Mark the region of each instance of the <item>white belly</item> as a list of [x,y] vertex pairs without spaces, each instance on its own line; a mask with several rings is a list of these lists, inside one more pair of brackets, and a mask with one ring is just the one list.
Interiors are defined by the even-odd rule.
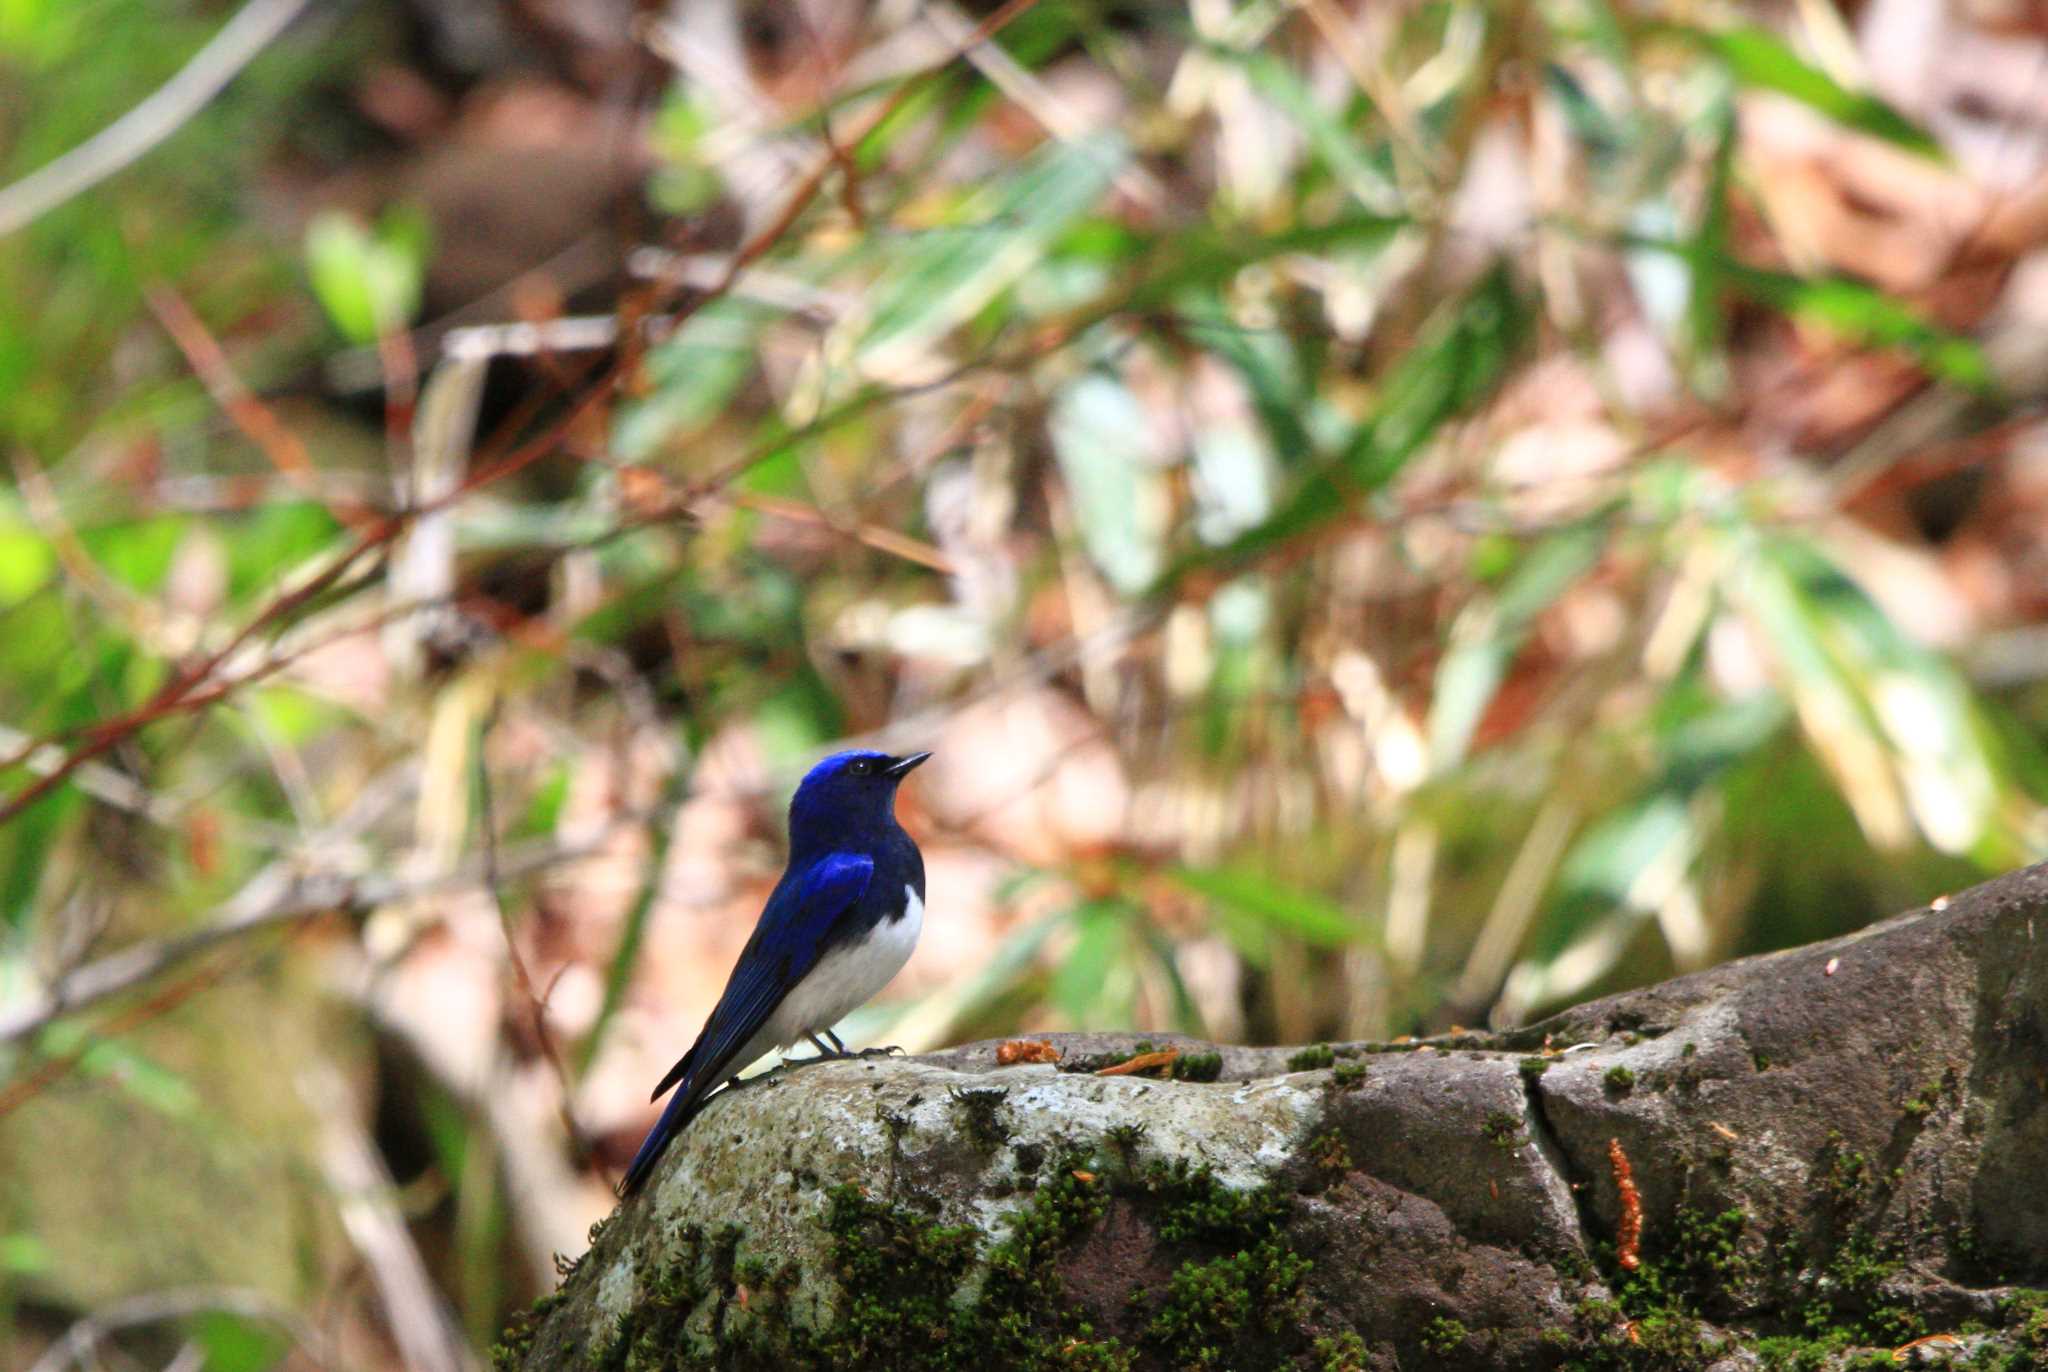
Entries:
[[800,1041],[806,1033],[828,1030],[847,1014],[879,993],[908,961],[921,931],[923,904],[913,887],[905,886],[906,909],[899,918],[878,924],[863,940],[836,946],[786,997],[749,1049],[759,1048],[755,1055]]

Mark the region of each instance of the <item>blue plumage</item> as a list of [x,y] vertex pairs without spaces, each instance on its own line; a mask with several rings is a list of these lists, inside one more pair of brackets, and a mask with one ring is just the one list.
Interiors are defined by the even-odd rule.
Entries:
[[900,758],[859,750],[826,757],[805,777],[790,805],[790,859],[698,1040],[653,1091],[656,1099],[673,1085],[677,1092],[631,1162],[621,1189],[629,1194],[643,1182],[669,1141],[695,1116],[715,1087],[768,1051],[807,1037],[826,1058],[845,1055],[831,1029],[838,1019],[880,990],[907,959],[921,925],[924,891],[922,854],[893,816],[896,787],[929,753]]

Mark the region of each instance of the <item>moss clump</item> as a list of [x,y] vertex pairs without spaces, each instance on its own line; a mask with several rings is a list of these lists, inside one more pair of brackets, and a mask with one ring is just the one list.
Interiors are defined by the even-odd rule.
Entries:
[[1334,1087],[1339,1090],[1355,1090],[1365,1079],[1368,1073],[1368,1065],[1362,1062],[1338,1063],[1334,1068],[1332,1079]]
[[566,1300],[565,1294],[559,1289],[536,1300],[530,1307],[514,1313],[500,1337],[489,1351],[493,1367],[503,1372],[518,1368],[525,1360],[543,1324],[551,1313]]
[[1637,1082],[1636,1074],[1626,1066],[1616,1065],[1604,1072],[1602,1080],[1607,1093],[1618,1095],[1625,1094],[1633,1090]]
[[[628,1317],[582,1350],[559,1350],[563,1359],[604,1372],[693,1372],[697,1369],[886,1372],[1131,1372],[1141,1359],[1179,1368],[1275,1369],[1300,1367],[1308,1355],[1307,1258],[1295,1250],[1286,1230],[1293,1198],[1279,1186],[1234,1191],[1184,1160],[1138,1168],[1134,1154],[1144,1130],[1133,1127],[1103,1141],[1101,1153],[1121,1147],[1125,1166],[1104,1168],[1080,1150],[1047,1157],[1036,1189],[992,1244],[975,1224],[946,1225],[930,1210],[879,1199],[849,1184],[825,1192],[826,1273],[839,1291],[821,1328],[787,1307],[801,1274],[765,1253],[743,1253],[740,1229],[684,1229],[662,1242],[667,1260],[645,1280]],[[1097,1329],[1086,1292],[1069,1289],[1064,1267],[1075,1244],[1096,1229],[1112,1205],[1124,1206],[1151,1229],[1166,1279],[1134,1291],[1114,1330]],[[564,1297],[556,1294],[514,1322],[495,1354],[499,1367],[514,1368],[533,1356],[541,1322]]]
[[1300,1288],[1312,1264],[1276,1238],[1225,1257],[1184,1262],[1170,1277],[1165,1299],[1145,1329],[1144,1342],[1160,1349],[1176,1367],[1230,1369],[1246,1365],[1238,1353],[1243,1344],[1259,1335],[1279,1335],[1299,1324]]
[[1340,1174],[1350,1171],[1354,1164],[1342,1134],[1337,1129],[1329,1129],[1318,1135],[1309,1142],[1307,1156],[1316,1168],[1325,1172]]
[[1553,1059],[1537,1056],[1524,1056],[1517,1064],[1519,1073],[1525,1081],[1534,1082],[1553,1066]]
[[1012,1131],[1002,1113],[1007,1092],[994,1088],[972,1089],[953,1089],[949,1094],[954,1112],[963,1134],[978,1152],[992,1153],[1009,1141]]
[[1460,1321],[1453,1318],[1439,1316],[1431,1320],[1424,1328],[1421,1339],[1421,1346],[1427,1352],[1439,1357],[1447,1357],[1455,1353],[1464,1343],[1469,1336],[1468,1328]]
[[1335,1060],[1335,1054],[1328,1044],[1319,1044],[1306,1047],[1294,1053],[1287,1061],[1288,1071],[1295,1072],[1317,1070],[1331,1067]]
[[1600,1257],[1616,1299],[1581,1302],[1572,1329],[1559,1332],[1552,1342],[1570,1350],[1563,1372],[1696,1372],[1730,1350],[1727,1342],[1702,1319],[1705,1312],[1723,1303],[1751,1276],[1739,1243],[1748,1219],[1740,1209],[1713,1214],[1687,1209],[1677,1215],[1671,1243],[1630,1272],[1620,1269],[1611,1246],[1604,1246]]
[[1149,1131],[1145,1124],[1127,1122],[1113,1126],[1106,1131],[1105,1138],[1109,1146],[1123,1162],[1127,1171],[1134,1165],[1136,1153],[1145,1140]]
[[1366,1372],[1367,1349],[1361,1336],[1353,1331],[1346,1331],[1337,1335],[1318,1338],[1312,1348],[1318,1372]]
[[[1302,1285],[1313,1264],[1292,1249],[1283,1231],[1292,1203],[1276,1186],[1238,1192],[1220,1185],[1210,1173],[1179,1160],[1150,1167],[1143,1185],[1157,1207],[1156,1233],[1163,1244],[1228,1250],[1221,1256],[1191,1256],[1178,1265],[1144,1328],[1143,1343],[1161,1352],[1173,1367],[1229,1369],[1291,1365],[1281,1337],[1302,1325]],[[1138,1292],[1134,1304],[1150,1304],[1149,1294]]]
[[[940,1370],[997,1366],[1117,1369],[1129,1364],[1114,1346],[1092,1339],[1093,1332],[1064,1298],[1054,1261],[1068,1243],[1100,1220],[1107,1202],[1102,1189],[1068,1158],[1011,1221],[1007,1235],[983,1255],[979,1230],[970,1225],[945,1226],[916,1211],[867,1198],[856,1187],[838,1186],[829,1194],[826,1226],[832,1237],[832,1264],[844,1298],[833,1326],[798,1349],[814,1366]],[[987,1268],[975,1299],[961,1303],[955,1295],[979,1263]]]
[[1169,1074],[1173,1079],[1192,1082],[1213,1082],[1219,1077],[1222,1063],[1221,1053],[1210,1052],[1206,1053],[1184,1053],[1174,1061]]
[[1522,1143],[1522,1121],[1518,1116],[1502,1111],[1493,1111],[1488,1114],[1481,1126],[1482,1136],[1496,1147],[1507,1152],[1513,1152]]

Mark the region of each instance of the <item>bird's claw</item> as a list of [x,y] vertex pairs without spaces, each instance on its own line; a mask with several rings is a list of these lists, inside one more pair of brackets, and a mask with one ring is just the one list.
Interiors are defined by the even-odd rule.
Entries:
[[861,1058],[869,1058],[881,1056],[901,1055],[904,1051],[900,1046],[894,1045],[871,1047],[861,1050],[855,1055]]

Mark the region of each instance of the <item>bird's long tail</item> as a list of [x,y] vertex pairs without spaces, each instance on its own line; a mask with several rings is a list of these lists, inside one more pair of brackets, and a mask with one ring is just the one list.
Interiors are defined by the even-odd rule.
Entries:
[[656,1124],[646,1137],[628,1167],[619,1189],[621,1197],[631,1195],[644,1181],[670,1142],[692,1118],[700,1101],[690,1082],[686,1078],[668,1104]]

